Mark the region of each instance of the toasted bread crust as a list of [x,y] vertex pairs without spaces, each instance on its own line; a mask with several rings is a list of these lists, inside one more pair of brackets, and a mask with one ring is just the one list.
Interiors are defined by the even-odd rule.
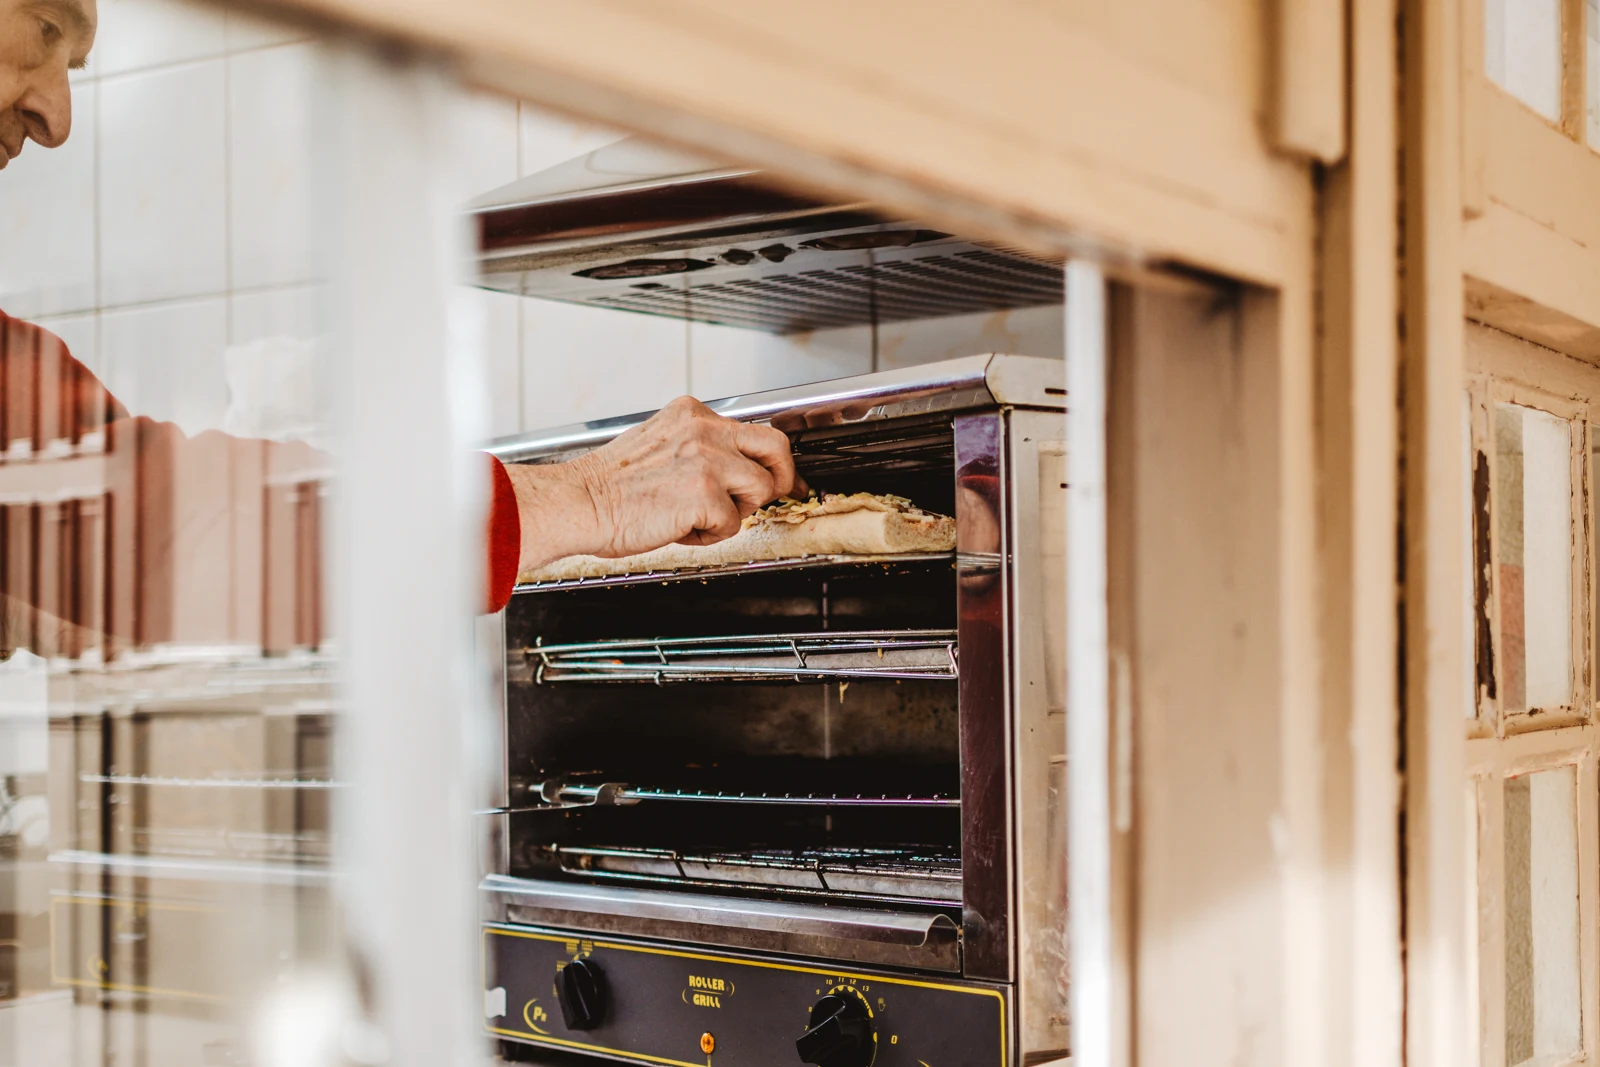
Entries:
[[572,556],[518,577],[521,583],[668,571],[834,554],[869,555],[948,551],[955,545],[955,524],[952,518],[920,511],[904,499],[861,493],[848,496],[833,495],[806,502],[784,501],[752,514],[738,534],[711,546],[670,545],[648,552],[620,558]]

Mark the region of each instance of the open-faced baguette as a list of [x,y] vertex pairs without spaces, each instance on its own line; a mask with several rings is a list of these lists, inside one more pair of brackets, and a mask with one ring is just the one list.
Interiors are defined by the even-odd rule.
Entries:
[[832,494],[804,501],[785,500],[763,509],[746,519],[739,533],[717,544],[706,546],[669,545],[650,552],[619,558],[571,556],[519,577],[519,583],[669,571],[819,555],[852,554],[876,555],[952,550],[955,542],[955,523],[950,517],[920,511],[903,498],[856,492],[850,495]]

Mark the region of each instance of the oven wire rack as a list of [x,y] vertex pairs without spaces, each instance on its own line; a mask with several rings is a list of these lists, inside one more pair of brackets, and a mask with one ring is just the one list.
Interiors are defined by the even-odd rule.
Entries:
[[953,628],[822,632],[605,641],[576,644],[537,644],[524,652],[535,665],[535,681],[539,684],[562,682],[680,682],[793,680],[797,681],[862,678],[897,679],[953,679],[959,676],[957,633]]
[[557,779],[527,785],[522,792],[536,802],[525,805],[481,810],[478,814],[513,814],[583,807],[627,807],[643,802],[671,802],[806,806],[901,808],[960,808],[960,797],[941,794],[921,795],[776,792],[736,792],[638,787],[623,782],[607,782],[596,785],[573,784]]
[[740,888],[782,895],[819,895],[884,903],[912,903],[933,906],[958,905],[961,901],[962,876],[959,856],[926,849],[834,847],[775,850],[723,851],[680,850],[631,846],[609,847],[551,845],[544,850],[567,874],[589,878],[721,889]]
[[513,591],[517,594],[644,584],[659,584],[720,578],[771,572],[879,566],[886,567],[908,564],[944,562],[953,564],[956,557],[954,551],[921,553],[852,554],[829,554],[669,570],[565,579],[554,579],[518,584]]

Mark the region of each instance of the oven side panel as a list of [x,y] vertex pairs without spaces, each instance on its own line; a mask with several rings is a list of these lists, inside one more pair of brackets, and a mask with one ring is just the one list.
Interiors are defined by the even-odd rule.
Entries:
[[1008,537],[1011,583],[1010,626],[1013,709],[1016,721],[1013,750],[1016,859],[1017,1003],[1023,1056],[1065,1055],[1070,1046],[1068,942],[1067,938],[1065,633],[1065,415],[1060,412],[1014,409],[1008,413]]
[[1011,770],[1007,605],[1009,593],[1004,564],[1007,535],[1005,417],[998,411],[955,419],[958,636],[961,662],[959,688],[963,897],[963,972],[970,978],[1013,981]]

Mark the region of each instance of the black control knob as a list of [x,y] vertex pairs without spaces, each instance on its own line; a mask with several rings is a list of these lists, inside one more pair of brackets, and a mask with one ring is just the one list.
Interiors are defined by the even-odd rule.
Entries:
[[802,1062],[822,1067],[869,1067],[874,1057],[875,1049],[874,1035],[865,1006],[858,998],[828,994],[813,1007],[807,1031],[795,1043]]
[[604,978],[600,968],[589,960],[577,959],[569,962],[557,974],[557,997],[567,1029],[581,1031],[593,1029],[602,1022],[607,1000]]

